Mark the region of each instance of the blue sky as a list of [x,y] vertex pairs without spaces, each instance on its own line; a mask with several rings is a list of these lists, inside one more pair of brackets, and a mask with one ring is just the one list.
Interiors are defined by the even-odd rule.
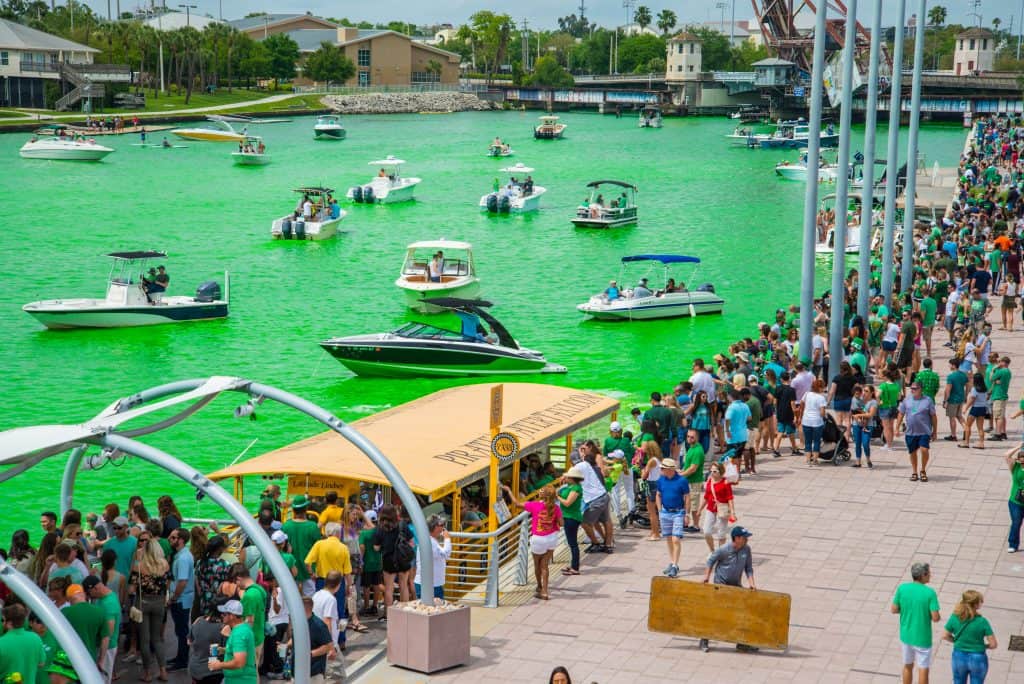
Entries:
[[[421,24],[434,23],[462,23],[477,10],[508,11],[518,21],[526,18],[530,23],[548,28],[555,27],[557,18],[577,11],[579,0],[515,0],[505,3],[483,0],[375,0],[371,3],[340,0],[187,0],[188,4],[198,5],[197,12],[217,17],[222,6],[225,18],[237,18],[254,11],[268,11],[278,13],[310,11],[321,16],[347,17],[354,20],[382,21],[399,20]],[[680,24],[721,20],[721,9],[717,8],[718,0],[677,0],[673,2],[660,2],[656,0],[641,0],[636,4],[645,4],[655,14],[663,8],[672,9],[678,15]],[[1019,24],[1020,0],[980,0],[980,11],[985,26],[990,26],[991,19],[998,16],[1006,29],[1012,15],[1015,29]],[[622,0],[587,0],[587,16],[602,25],[622,24],[625,17]],[[975,23],[968,15],[973,0],[932,0],[927,7],[941,5],[947,8],[948,22]],[[754,19],[751,0],[734,0],[737,19]],[[862,23],[869,24],[874,0],[860,0],[859,18]],[[885,23],[891,25],[895,16],[896,0],[883,0]],[[108,4],[107,0],[85,0],[98,13],[105,16]],[[148,0],[120,0],[121,11],[129,10],[139,4],[148,4]],[[916,9],[919,0],[907,0],[908,16]],[[167,7],[176,8],[180,0],[166,0]],[[732,5],[725,9],[727,22]],[[110,0],[110,5],[116,8],[117,0]]]

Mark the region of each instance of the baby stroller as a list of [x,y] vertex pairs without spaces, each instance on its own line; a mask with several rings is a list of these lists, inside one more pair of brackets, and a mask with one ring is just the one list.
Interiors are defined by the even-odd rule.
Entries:
[[843,430],[838,425],[832,415],[826,415],[823,429],[820,461],[831,461],[835,466],[844,461],[849,461],[851,457],[848,441]]
[[624,524],[619,525],[624,528],[626,524],[631,523],[639,528],[648,529],[652,526],[647,511],[647,492],[649,489],[649,484],[647,480],[637,475],[634,479],[634,505],[633,509],[625,518]]

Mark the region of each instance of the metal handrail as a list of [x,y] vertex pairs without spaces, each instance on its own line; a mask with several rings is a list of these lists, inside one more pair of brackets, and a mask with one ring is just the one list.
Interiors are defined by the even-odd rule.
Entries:
[[451,531],[453,549],[446,568],[445,596],[466,603],[480,602],[486,607],[498,607],[500,599],[500,588],[508,584],[517,585],[527,584],[530,514],[523,512],[507,520],[494,531],[482,532]]

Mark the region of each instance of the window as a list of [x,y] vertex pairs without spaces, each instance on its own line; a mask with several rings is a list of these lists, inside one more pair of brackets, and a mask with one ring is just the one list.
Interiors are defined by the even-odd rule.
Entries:
[[972,38],[969,42],[969,49],[974,51],[975,47],[976,41]]
[[983,39],[982,44],[982,50],[987,50],[987,39]]
[[370,86],[370,76],[369,72],[365,71],[360,71],[358,75],[358,86]]
[[369,67],[371,64],[371,51],[368,49],[359,49],[357,54],[358,66],[363,67]]
[[0,66],[5,66],[9,65],[9,53],[6,51],[2,51],[0,54]]
[[683,47],[682,43],[677,43],[677,50],[678,54],[682,54],[684,50],[683,51]]
[[677,71],[680,72],[683,70],[682,65],[677,65]]
[[429,83],[436,83],[440,82],[440,74],[433,72],[420,72],[414,71],[412,74],[412,83],[416,84]]
[[693,65],[689,65],[688,67],[688,71],[692,73],[694,71],[694,67]]
[[695,52],[695,43],[690,43],[689,46],[689,50],[690,54],[694,54]]
[[959,42],[959,49],[962,50],[963,50],[964,46],[964,42],[962,38]]

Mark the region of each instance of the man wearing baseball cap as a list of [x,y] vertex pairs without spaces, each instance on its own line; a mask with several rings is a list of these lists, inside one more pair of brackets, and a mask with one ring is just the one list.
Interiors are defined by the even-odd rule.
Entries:
[[80,638],[99,668],[103,669],[105,658],[105,653],[110,634],[107,621],[101,608],[87,602],[85,591],[81,585],[74,584],[67,587],[66,594],[69,604],[61,611]]
[[124,516],[116,516],[112,522],[113,536],[108,538],[103,545],[103,550],[112,550],[116,553],[115,569],[126,578],[130,577],[132,561],[138,545],[138,538],[129,533],[129,520]]
[[224,659],[209,658],[207,668],[213,672],[225,672],[225,682],[233,682],[237,684],[258,684],[259,680],[256,664],[255,637],[252,628],[243,616],[244,612],[241,602],[234,600],[229,600],[217,608],[223,617],[223,621],[230,630],[224,649]]
[[112,681],[115,666],[121,620],[121,606],[116,593],[112,591],[95,575],[90,575],[82,582],[82,588],[93,604],[101,609],[106,620],[106,627],[109,634],[105,657],[101,667],[108,683]]
[[[750,590],[756,590],[752,564],[752,555],[748,540],[753,534],[744,527],[737,525],[731,529],[731,541],[719,547],[708,558],[703,582],[708,583],[714,569],[714,584],[742,587],[742,576],[746,575]],[[738,643],[736,649],[743,652],[756,652],[758,648]],[[700,639],[700,648],[706,653],[709,649],[708,639]]]
[[292,518],[283,524],[281,529],[287,536],[292,548],[292,553],[298,561],[296,579],[300,586],[304,596],[311,596],[315,591],[315,586],[312,578],[301,560],[305,559],[314,544],[322,538],[318,523],[307,518],[307,510],[309,506],[309,501],[305,495],[298,495],[293,498],[291,508]]

